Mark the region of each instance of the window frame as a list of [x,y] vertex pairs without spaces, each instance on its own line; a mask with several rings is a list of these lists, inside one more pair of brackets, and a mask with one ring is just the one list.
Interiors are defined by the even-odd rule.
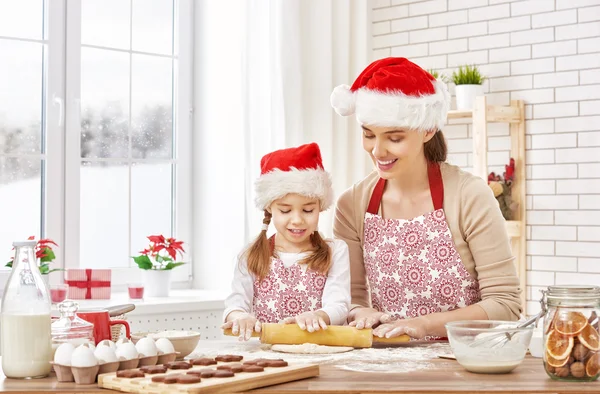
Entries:
[[[63,229],[62,246],[64,269],[79,268],[80,252],[80,170],[81,166],[80,137],[81,130],[80,121],[80,104],[81,30],[81,3],[61,0],[64,12],[64,51],[62,57],[65,61],[63,86],[65,92],[60,97],[64,97],[64,153],[60,158],[53,156],[62,162],[62,182],[55,182],[64,186],[64,204],[58,209],[59,203],[54,200],[52,206],[63,214],[53,213],[51,226]],[[175,287],[190,287],[192,283],[193,266],[192,235],[192,172],[192,158],[193,58],[193,0],[177,0],[179,21],[177,33],[178,43],[176,52],[178,60],[174,69],[174,122],[177,132],[174,140],[176,153],[175,190],[175,236],[185,242],[186,252],[184,259],[188,264],[173,270],[172,279]],[[129,259],[129,268],[112,268],[112,287],[123,288],[129,282],[141,280],[141,270]],[[53,175],[59,177],[58,170],[59,165],[55,164]],[[61,141],[57,135],[53,135],[54,141],[58,146]]]

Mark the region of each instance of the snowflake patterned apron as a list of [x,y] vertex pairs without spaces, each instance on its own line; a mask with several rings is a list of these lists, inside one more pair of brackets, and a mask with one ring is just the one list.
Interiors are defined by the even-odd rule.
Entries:
[[[310,269],[305,265],[295,263],[291,266],[286,268],[280,259],[272,257],[270,270],[267,276],[261,280],[255,279],[253,286],[254,290],[253,311],[257,319],[264,323],[276,323],[287,317],[294,317],[305,312],[319,310],[322,306],[322,298],[327,276]],[[273,248],[274,244],[273,236],[270,241]]]
[[455,247],[450,230],[447,224],[443,207],[444,190],[439,164],[431,162],[428,166],[428,176],[434,211],[410,220],[396,219],[383,219],[378,213],[386,181],[380,178],[374,189],[364,221],[364,237],[363,256],[373,308],[391,315],[396,318],[412,318],[437,312],[443,312],[467,306],[480,301],[479,285],[466,269]]

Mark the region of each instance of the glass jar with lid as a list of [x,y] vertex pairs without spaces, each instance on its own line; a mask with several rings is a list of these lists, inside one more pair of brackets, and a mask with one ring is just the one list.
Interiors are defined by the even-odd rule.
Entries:
[[60,314],[60,318],[52,323],[51,327],[52,345],[52,351],[53,357],[56,350],[62,343],[69,342],[75,347],[87,343],[93,345],[95,344],[94,335],[94,325],[78,317],[76,313],[79,307],[77,303],[70,300],[66,300],[57,305]]
[[544,300],[547,310],[544,320],[544,352],[543,361],[546,372],[552,379],[572,381],[590,381],[597,380],[600,375],[600,354],[599,329],[600,303],[600,287],[589,285],[558,285],[549,287],[544,293]]

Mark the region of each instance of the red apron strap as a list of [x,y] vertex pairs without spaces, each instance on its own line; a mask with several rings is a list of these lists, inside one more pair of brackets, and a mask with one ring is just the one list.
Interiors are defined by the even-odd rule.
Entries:
[[[444,192],[442,177],[439,163],[435,162],[430,162],[428,165],[428,177],[434,210],[438,210],[443,208]],[[375,215],[378,213],[386,181],[385,179],[380,178],[373,191],[368,207],[367,212]]]
[[372,194],[368,207],[367,212],[375,215],[378,213],[386,181],[384,178],[380,178],[375,187]]
[[428,176],[433,205],[435,210],[443,209],[444,191],[443,183],[441,173],[440,167],[439,163],[435,162],[429,162],[428,165]]

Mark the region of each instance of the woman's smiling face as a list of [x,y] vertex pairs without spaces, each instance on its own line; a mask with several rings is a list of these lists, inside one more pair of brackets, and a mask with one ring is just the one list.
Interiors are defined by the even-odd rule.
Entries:
[[381,178],[388,179],[394,179],[410,171],[413,164],[424,158],[424,144],[433,137],[434,132],[421,132],[404,128],[371,126],[367,125],[363,125],[363,147],[369,154]]

